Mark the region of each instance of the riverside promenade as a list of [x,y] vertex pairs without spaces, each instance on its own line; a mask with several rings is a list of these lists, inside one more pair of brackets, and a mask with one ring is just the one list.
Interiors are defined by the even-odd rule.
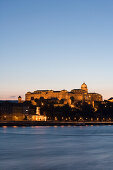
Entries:
[[50,121],[12,121],[10,122],[0,122],[0,127],[5,126],[10,126],[8,127],[13,126],[84,126],[91,125],[89,126],[104,125],[113,125],[113,122],[66,122]]

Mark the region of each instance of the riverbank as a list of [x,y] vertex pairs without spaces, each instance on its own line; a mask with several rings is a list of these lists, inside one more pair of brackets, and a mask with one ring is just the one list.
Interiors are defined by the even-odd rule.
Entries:
[[48,121],[43,121],[45,122],[39,121],[40,122],[36,121],[16,121],[12,122],[0,122],[0,127],[3,126],[10,126],[8,127],[13,126],[84,126],[91,125],[89,126],[93,125],[91,126],[102,125],[113,125],[113,122],[62,122]]

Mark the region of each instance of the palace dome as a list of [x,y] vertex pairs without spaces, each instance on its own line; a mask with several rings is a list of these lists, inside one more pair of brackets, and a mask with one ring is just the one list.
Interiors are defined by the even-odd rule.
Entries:
[[84,82],[81,86],[81,89],[85,91],[88,91],[87,86]]
[[87,86],[84,82],[81,86],[81,88],[87,88]]

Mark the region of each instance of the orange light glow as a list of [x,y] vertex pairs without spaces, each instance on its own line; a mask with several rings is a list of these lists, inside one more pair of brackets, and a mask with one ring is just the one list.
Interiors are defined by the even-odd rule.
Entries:
[[7,128],[7,126],[2,126],[3,128]]
[[13,128],[17,128],[17,126],[13,126]]

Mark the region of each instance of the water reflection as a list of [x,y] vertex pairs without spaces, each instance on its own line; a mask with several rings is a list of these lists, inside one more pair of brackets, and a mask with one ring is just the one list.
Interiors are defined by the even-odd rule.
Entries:
[[112,158],[113,152],[112,150],[113,146],[113,126],[93,126],[75,127],[77,126],[69,127],[60,127],[20,127],[16,128],[12,127],[5,128],[1,127],[0,130],[0,170],[14,170],[12,169],[21,170],[26,170],[24,169],[33,170],[58,170],[62,169],[68,170],[72,169],[81,170],[83,169],[88,170],[101,170],[107,169],[112,170],[113,164]]
[[3,128],[7,128],[7,126],[2,126]]

